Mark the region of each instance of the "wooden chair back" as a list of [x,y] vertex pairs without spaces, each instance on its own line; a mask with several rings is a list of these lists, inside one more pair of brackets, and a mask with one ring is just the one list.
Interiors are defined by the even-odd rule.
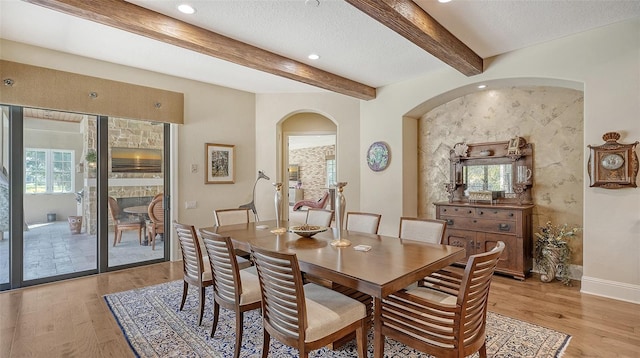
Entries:
[[212,233],[208,233],[201,230],[200,232],[208,255],[212,273],[213,281],[213,290],[215,299],[222,303],[225,303],[232,306],[239,306],[242,293],[242,284],[237,259],[233,249],[233,245],[230,238]]
[[193,285],[199,288],[199,325],[201,324],[204,312],[205,294],[205,288],[212,285],[213,281],[209,263],[203,259],[199,241],[194,226],[182,224],[175,221],[173,223],[176,230],[183,259],[183,290],[182,299],[179,310],[183,309],[186,299],[189,285]]
[[333,210],[320,209],[316,209],[310,208],[307,212],[306,223],[310,225],[322,226],[329,227],[333,219],[334,214]]
[[346,212],[346,230],[373,234],[377,234],[381,218],[381,214],[368,213],[360,212]]
[[[464,273],[458,282],[457,296],[449,296],[450,289],[440,290],[438,280],[431,280],[432,285],[397,292],[384,299],[381,307],[383,339],[387,336],[414,348],[437,357],[465,357],[480,351],[480,357],[486,357],[486,314],[490,285],[499,258],[506,246],[500,240],[494,249],[488,252],[471,256],[468,260]],[[429,277],[425,279],[429,283]]]
[[355,332],[356,336],[358,357],[365,358],[367,344],[366,329],[368,320],[365,305],[358,301],[329,288],[311,283],[303,286],[302,274],[295,254],[265,250],[252,246],[252,253],[258,274],[262,300],[263,320],[263,357],[268,357],[269,343],[271,335],[284,344],[298,348],[300,357],[308,357],[310,351],[339,340]]
[[261,296],[257,273],[254,267],[241,271],[234,251],[232,242],[230,238],[200,230],[209,260],[213,281],[214,320],[211,331],[211,337],[214,337],[218,323],[220,306],[234,311],[236,315],[236,340],[234,358],[238,358],[242,344],[243,326],[243,312],[250,310],[261,308]]
[[198,238],[194,226],[179,223],[174,221],[174,226],[176,230],[183,259],[183,266],[184,278],[186,282],[200,286],[201,286],[202,278],[205,268],[202,257],[202,253]]
[[121,210],[118,204],[116,199],[110,196],[108,198],[108,207],[110,215],[111,218],[114,223],[114,225],[117,225],[119,219],[121,214]]
[[446,226],[446,221],[411,217],[401,217],[399,228],[399,238],[438,244],[442,243],[445,234]]
[[302,277],[298,262],[295,254],[268,251],[252,246],[252,253],[260,280],[263,314],[263,323],[270,334],[283,343],[292,346],[304,346],[306,326],[306,308]]
[[233,208],[231,209],[220,209],[214,210],[215,225],[218,226],[231,225],[249,223],[249,209],[239,208]]
[[165,212],[163,202],[163,197],[157,195],[151,202],[148,207],[148,214],[150,221],[149,225],[147,225],[147,229],[149,237],[150,244],[152,245],[152,250],[155,249],[155,242],[157,234],[164,234],[164,218]]

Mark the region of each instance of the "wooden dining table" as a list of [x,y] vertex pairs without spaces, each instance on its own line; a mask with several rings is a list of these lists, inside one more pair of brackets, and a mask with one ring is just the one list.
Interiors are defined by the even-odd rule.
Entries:
[[[367,294],[373,297],[374,357],[383,358],[384,343],[381,335],[380,307],[381,299],[415,282],[424,277],[465,257],[465,250],[458,247],[425,243],[393,237],[342,230],[341,238],[351,241],[351,245],[346,247],[337,247],[330,244],[337,238],[337,230],[330,228],[326,231],[316,234],[311,238],[303,238],[291,232],[275,233],[276,220],[253,223],[206,227],[202,231],[231,237],[235,248],[250,251],[251,245],[275,251],[291,252],[296,254],[301,270],[307,274],[327,280]],[[353,248],[358,245],[367,245],[371,247],[370,251],[358,251]],[[287,226],[302,225],[298,223],[285,222]]]

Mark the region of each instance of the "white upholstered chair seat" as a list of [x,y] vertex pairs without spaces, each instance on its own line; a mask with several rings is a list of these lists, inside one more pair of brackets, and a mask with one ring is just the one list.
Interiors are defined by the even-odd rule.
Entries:
[[242,293],[240,297],[240,304],[242,305],[254,302],[257,302],[261,300],[261,295],[258,275],[255,266],[253,266],[239,271],[240,276],[242,284]]
[[317,340],[343,328],[359,320],[363,319],[366,315],[366,310],[364,304],[342,294],[327,288],[311,283],[304,285],[305,298],[307,313],[307,322],[306,337],[305,341],[310,342]]

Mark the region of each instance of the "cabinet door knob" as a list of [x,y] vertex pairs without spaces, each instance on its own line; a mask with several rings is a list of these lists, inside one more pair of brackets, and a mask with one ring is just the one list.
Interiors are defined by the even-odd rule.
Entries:
[[454,220],[452,219],[447,219],[446,221],[447,225],[451,226],[454,225]]
[[498,229],[501,231],[509,231],[510,229],[510,225],[505,223],[501,223],[498,225]]
[[479,215],[483,215],[483,211],[481,211],[480,210]]
[[509,217],[513,217],[514,215],[514,213],[509,213]]
[[474,212],[471,210],[468,211],[469,215],[470,214]]

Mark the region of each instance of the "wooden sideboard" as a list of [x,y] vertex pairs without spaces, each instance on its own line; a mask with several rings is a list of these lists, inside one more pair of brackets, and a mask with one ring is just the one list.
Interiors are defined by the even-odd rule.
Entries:
[[532,253],[532,212],[534,205],[500,204],[483,204],[459,202],[440,202],[434,204],[436,208],[436,218],[447,221],[447,227],[443,244],[446,244],[465,248],[467,257],[460,264],[465,264],[468,257],[473,254],[489,251],[495,246],[497,241],[504,241],[506,247],[498,263],[496,272],[512,276],[523,281],[529,274],[533,266]]

